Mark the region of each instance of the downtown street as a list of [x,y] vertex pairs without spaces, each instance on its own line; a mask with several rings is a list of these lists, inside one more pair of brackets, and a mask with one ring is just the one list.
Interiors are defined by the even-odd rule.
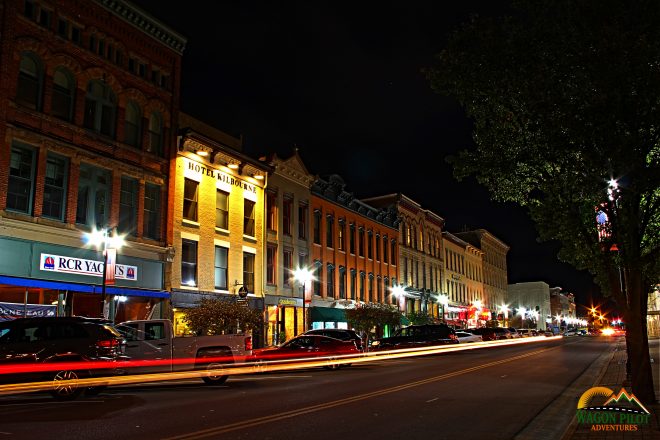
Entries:
[[[0,437],[10,439],[192,439],[211,438],[234,439],[310,439],[361,438],[506,439],[515,438],[544,410],[548,408],[585,372],[597,372],[592,364],[603,354],[612,350],[613,339],[602,337],[575,337],[571,338],[534,338],[528,343],[513,345],[495,345],[471,350],[353,364],[338,371],[310,368],[291,371],[233,376],[222,386],[205,386],[198,380],[111,387],[97,396],[84,396],[72,402],[57,402],[42,393],[0,396],[0,406],[3,416],[0,425]],[[560,438],[573,415],[575,406],[563,405],[564,417],[544,421]],[[584,389],[576,389],[573,401],[577,401]]]

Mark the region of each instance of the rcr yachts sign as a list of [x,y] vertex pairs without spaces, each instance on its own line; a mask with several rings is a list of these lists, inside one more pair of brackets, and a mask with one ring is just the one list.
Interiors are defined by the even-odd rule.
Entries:
[[[52,272],[68,273],[99,277],[103,277],[103,262],[99,261],[42,253],[40,259],[40,270]],[[134,266],[115,264],[115,278],[124,280],[137,281],[138,273],[138,268]]]

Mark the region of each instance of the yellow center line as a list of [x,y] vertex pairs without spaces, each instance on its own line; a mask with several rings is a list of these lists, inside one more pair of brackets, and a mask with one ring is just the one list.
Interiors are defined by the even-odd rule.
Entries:
[[401,391],[465,374],[486,368],[537,355],[542,353],[560,348],[560,346],[543,349],[501,360],[495,361],[453,372],[372,392],[298,409],[237,422],[221,426],[210,428],[176,436],[168,437],[162,440],[189,440],[200,439],[242,429],[249,428],[280,420],[286,419],[331,408]]

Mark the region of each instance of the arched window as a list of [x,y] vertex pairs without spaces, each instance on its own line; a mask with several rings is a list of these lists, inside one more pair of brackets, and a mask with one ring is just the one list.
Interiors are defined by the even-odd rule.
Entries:
[[67,121],[71,121],[73,113],[73,104],[74,84],[73,77],[66,69],[58,68],[53,75],[53,90],[51,111],[54,116]]
[[85,108],[84,125],[85,127],[110,137],[114,137],[115,133],[116,103],[116,99],[114,94],[108,85],[99,81],[94,80],[89,82],[87,89],[87,93],[85,103]]
[[125,110],[125,121],[124,140],[126,144],[137,147],[140,145],[141,135],[141,112],[139,106],[134,101],[129,101]]
[[41,96],[43,77],[43,70],[40,61],[33,54],[24,53],[21,57],[18,79],[16,100],[18,104],[36,110],[41,110]]
[[160,114],[156,112],[153,112],[150,117],[149,122],[149,143],[147,151],[162,156],[163,149],[162,146],[163,142],[162,129],[162,118]]

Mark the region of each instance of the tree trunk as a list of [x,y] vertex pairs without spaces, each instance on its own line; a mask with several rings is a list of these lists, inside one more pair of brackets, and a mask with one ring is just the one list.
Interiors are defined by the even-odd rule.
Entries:
[[624,314],[626,321],[626,339],[632,391],[644,404],[652,404],[656,403],[650,359],[647,328],[647,313],[648,293],[643,285],[641,270],[633,269],[626,272],[626,288],[629,306],[629,312]]

